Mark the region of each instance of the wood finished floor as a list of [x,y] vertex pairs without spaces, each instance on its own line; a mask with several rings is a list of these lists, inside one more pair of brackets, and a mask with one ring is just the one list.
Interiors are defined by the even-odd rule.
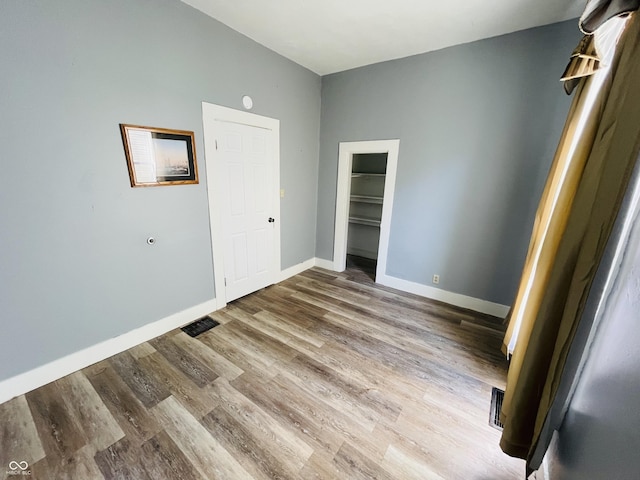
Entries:
[[[491,386],[505,387],[506,365],[499,351],[501,332],[496,319],[374,285],[369,273],[355,265],[341,275],[315,268],[237,301],[210,316],[222,324],[194,339],[176,330],[0,405],[0,478],[67,479],[373,479],[436,479],[495,480],[524,478],[524,462],[507,457],[498,449],[499,432],[488,425]],[[7,475],[9,461],[27,461],[32,477]]]

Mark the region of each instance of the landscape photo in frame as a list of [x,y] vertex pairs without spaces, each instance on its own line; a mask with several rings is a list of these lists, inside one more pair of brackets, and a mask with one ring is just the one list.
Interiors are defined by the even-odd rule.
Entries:
[[194,133],[191,131],[177,130],[124,124],[120,124],[121,131],[129,172],[131,187],[191,184],[198,184],[197,163],[195,153]]

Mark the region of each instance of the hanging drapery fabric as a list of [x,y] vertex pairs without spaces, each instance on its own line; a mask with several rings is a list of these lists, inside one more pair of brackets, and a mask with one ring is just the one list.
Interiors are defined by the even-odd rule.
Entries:
[[640,150],[640,96],[636,93],[640,80],[640,21],[632,17],[607,68],[580,81],[536,217],[533,234],[518,293],[512,309],[508,333],[505,339],[505,350],[512,354],[502,414],[504,425],[501,446],[507,454],[527,459],[539,440],[539,434],[556,392],[569,348],[595,273],[611,229],[631,171]]
[[636,11],[640,6],[640,0],[589,0],[581,17],[579,24],[582,31],[587,34],[592,34],[607,21],[615,17]]
[[[508,328],[504,339],[503,352],[511,356],[505,395],[501,415],[504,426],[516,427],[520,423],[510,422],[512,412],[521,410],[518,396],[514,396],[516,386],[527,385],[528,376],[537,373],[523,370],[526,348],[531,342],[532,332],[544,297],[548,290],[548,284],[560,244],[587,160],[595,142],[597,130],[608,94],[611,80],[610,70],[601,70],[597,75],[587,78],[580,84],[570,108],[568,116],[537,211],[529,248],[516,298],[511,309]],[[509,429],[502,439],[509,439],[509,447],[502,446],[509,455],[524,457],[528,454],[529,436],[519,431],[509,435]]]
[[581,40],[571,56],[568,64],[560,80],[564,82],[564,89],[569,96],[577,86],[581,78],[589,76],[593,74],[601,68],[601,61],[596,49],[595,40],[593,35],[585,35]]
[[[566,224],[568,212],[573,200],[588,154],[592,147],[599,118],[597,112],[601,111],[603,97],[597,95],[600,85],[590,79],[581,85],[570,108],[569,115],[537,210],[528,252],[517,294],[509,315],[509,322],[502,349],[507,356],[511,356],[508,385],[513,383],[517,377],[522,359],[517,345],[527,345],[538,308],[546,289],[547,280],[556,254],[561,236]],[[503,413],[509,410],[509,396],[503,404]],[[596,115],[590,115],[594,110]]]
[[534,306],[544,292],[546,273],[552,263],[561,233],[587,157],[592,147],[605,95],[599,92],[607,91],[609,82],[609,68],[613,60],[617,40],[621,30],[622,22],[611,23],[599,32],[598,42],[602,51],[604,67],[597,72],[593,79],[582,78],[582,86],[575,96],[569,111],[567,119],[536,214],[529,249],[517,295],[508,318],[508,326],[503,346],[503,352],[508,356],[512,355],[519,338],[529,338],[526,329],[521,333],[521,326],[525,316],[532,317],[536,310]]
[[571,56],[568,64],[561,78],[565,91],[569,96],[575,90],[581,78],[591,75],[602,67],[600,60],[602,54],[601,47],[595,39],[595,31],[610,19],[623,16],[638,9],[640,5],[640,0],[589,0],[579,22],[580,28],[585,34]]

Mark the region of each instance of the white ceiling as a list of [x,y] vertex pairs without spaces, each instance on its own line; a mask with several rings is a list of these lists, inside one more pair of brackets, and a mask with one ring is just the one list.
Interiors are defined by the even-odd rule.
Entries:
[[374,63],[440,49],[446,47],[578,17],[584,8],[586,0],[461,0],[457,2],[426,0],[182,0],[259,43],[321,75],[332,73]]

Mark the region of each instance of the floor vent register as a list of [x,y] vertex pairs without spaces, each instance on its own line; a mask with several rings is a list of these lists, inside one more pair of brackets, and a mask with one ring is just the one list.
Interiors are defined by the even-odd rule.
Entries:
[[500,410],[501,412],[504,396],[504,391],[497,388],[493,386],[492,391],[489,425],[499,430],[503,430],[503,425],[500,419]]
[[195,337],[219,325],[220,323],[207,316],[205,316],[181,328],[181,330],[188,334],[190,337]]

